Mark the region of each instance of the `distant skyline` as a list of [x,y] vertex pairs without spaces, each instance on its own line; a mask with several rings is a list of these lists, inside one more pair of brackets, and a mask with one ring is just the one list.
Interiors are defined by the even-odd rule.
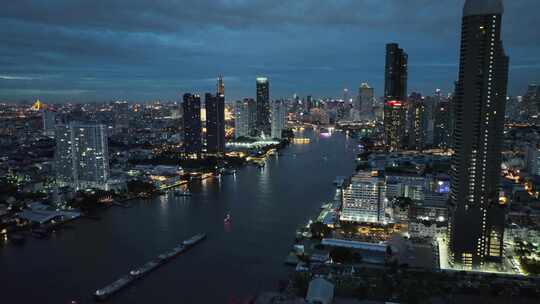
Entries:
[[[260,75],[269,77],[271,98],[284,98],[293,94],[335,97],[342,96],[343,88],[348,88],[354,98],[361,83],[367,82],[374,87],[376,96],[383,95],[385,44],[391,42],[399,43],[409,54],[409,78],[408,93],[417,91],[428,96],[438,87],[446,94],[453,91],[453,85],[457,77],[461,17],[464,0],[342,0],[326,1],[246,0],[120,1],[58,0],[54,1],[22,0],[3,4],[0,14],[0,102],[39,99],[45,102],[128,100],[132,101],[169,100],[179,101],[185,92],[215,92],[218,74],[224,74],[226,101],[255,96],[255,78]],[[510,60],[509,95],[522,95],[529,83],[540,81],[540,21],[536,15],[540,8],[539,0],[506,1],[503,25],[503,38]]]

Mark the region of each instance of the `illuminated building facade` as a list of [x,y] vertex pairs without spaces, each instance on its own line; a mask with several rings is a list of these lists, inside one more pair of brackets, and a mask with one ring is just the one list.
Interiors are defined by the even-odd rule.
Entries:
[[386,45],[385,85],[384,125],[386,144],[389,150],[393,151],[403,149],[405,142],[406,114],[407,75],[408,71],[407,63],[408,61],[408,55],[400,48],[398,44],[392,43]]
[[206,152],[210,154],[223,154],[225,151],[225,108],[224,95],[219,94],[215,95],[208,93],[205,96],[206,122]]
[[434,134],[433,145],[438,148],[445,149],[449,149],[451,144],[452,126],[452,116],[451,103],[448,101],[441,101],[436,105],[434,113]]
[[362,223],[377,223],[386,224],[385,214],[385,210],[387,206],[386,190],[386,186],[384,177],[380,177],[375,175],[370,172],[360,172],[351,178],[351,183],[347,188],[343,190],[343,207],[340,218],[343,221],[348,221]]
[[409,143],[409,149],[420,151],[424,149],[425,145],[428,121],[427,120],[426,106],[422,97],[419,93],[412,93],[409,99],[408,106],[409,120],[409,124],[407,128],[407,136]]
[[466,269],[480,269],[489,261],[500,262],[503,256],[503,244],[505,217],[505,208],[499,201],[499,194],[501,155],[509,59],[505,54],[501,38],[501,26],[503,11],[502,0],[467,0],[464,7],[462,23],[462,34],[459,79],[456,86],[455,103],[455,135],[454,152],[451,168],[452,183],[451,188],[451,219],[449,225],[450,262]]
[[280,100],[272,101],[272,107],[271,116],[272,114],[271,123],[271,138],[282,139],[282,132],[285,126],[286,114],[286,106],[284,102]]
[[269,83],[268,78],[264,77],[257,77],[256,80],[256,122],[257,136],[263,136],[261,135],[269,136],[271,132],[270,111]]
[[249,137],[253,136],[255,132],[256,120],[256,104],[254,100],[250,98],[244,98],[246,99],[236,101],[235,106],[235,138],[237,139],[243,137]]
[[187,93],[183,95],[183,101],[182,105],[183,109],[183,120],[184,142],[184,152],[187,154],[200,154],[202,150],[202,144],[201,107],[200,95]]
[[217,95],[220,96],[220,95],[225,96],[225,89],[224,80],[222,75],[220,75],[218,76],[217,89]]
[[65,184],[70,183],[77,189],[91,187],[100,187],[106,184],[109,178],[109,166],[108,143],[107,131],[105,126],[100,124],[88,124],[72,123],[72,124],[59,126],[56,130],[55,166],[58,181]]

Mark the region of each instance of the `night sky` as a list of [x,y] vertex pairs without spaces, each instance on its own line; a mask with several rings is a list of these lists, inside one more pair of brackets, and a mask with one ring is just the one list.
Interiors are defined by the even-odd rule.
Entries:
[[[341,96],[344,87],[356,91],[361,81],[374,85],[377,95],[382,95],[385,43],[398,42],[409,53],[409,92],[419,91],[427,95],[439,87],[446,93],[452,90],[457,74],[461,17],[464,0],[171,0],[19,0],[3,2],[0,9],[0,101],[14,101],[40,98],[46,102],[75,101],[103,101],[126,99],[132,101],[177,100],[183,92],[215,91],[215,78],[221,72],[225,77],[227,101],[255,95],[255,76],[262,75],[270,77],[271,98],[287,97],[293,94],[321,96]],[[540,0],[505,0],[505,7],[503,40],[511,61],[509,95],[523,95],[528,83],[540,81]]]

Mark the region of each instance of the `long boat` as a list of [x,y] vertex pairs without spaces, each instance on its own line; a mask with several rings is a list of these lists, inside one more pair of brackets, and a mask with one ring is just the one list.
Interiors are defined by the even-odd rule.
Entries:
[[191,248],[206,238],[206,234],[200,233],[184,241],[168,251],[161,254],[156,258],[150,261],[138,268],[131,270],[128,274],[121,277],[112,283],[94,292],[94,296],[97,300],[104,301],[115,293],[139,279],[143,277],[185,251]]

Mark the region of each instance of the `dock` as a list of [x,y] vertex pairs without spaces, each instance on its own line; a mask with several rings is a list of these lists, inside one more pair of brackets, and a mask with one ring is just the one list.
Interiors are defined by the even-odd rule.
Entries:
[[154,259],[148,262],[142,266],[130,271],[129,273],[121,277],[112,283],[102,288],[95,291],[94,296],[98,301],[104,301],[122,289],[147,275],[154,270],[164,265],[169,261],[178,256],[182,253],[190,249],[206,238],[206,234],[200,233],[182,242],[170,250],[159,255]]

